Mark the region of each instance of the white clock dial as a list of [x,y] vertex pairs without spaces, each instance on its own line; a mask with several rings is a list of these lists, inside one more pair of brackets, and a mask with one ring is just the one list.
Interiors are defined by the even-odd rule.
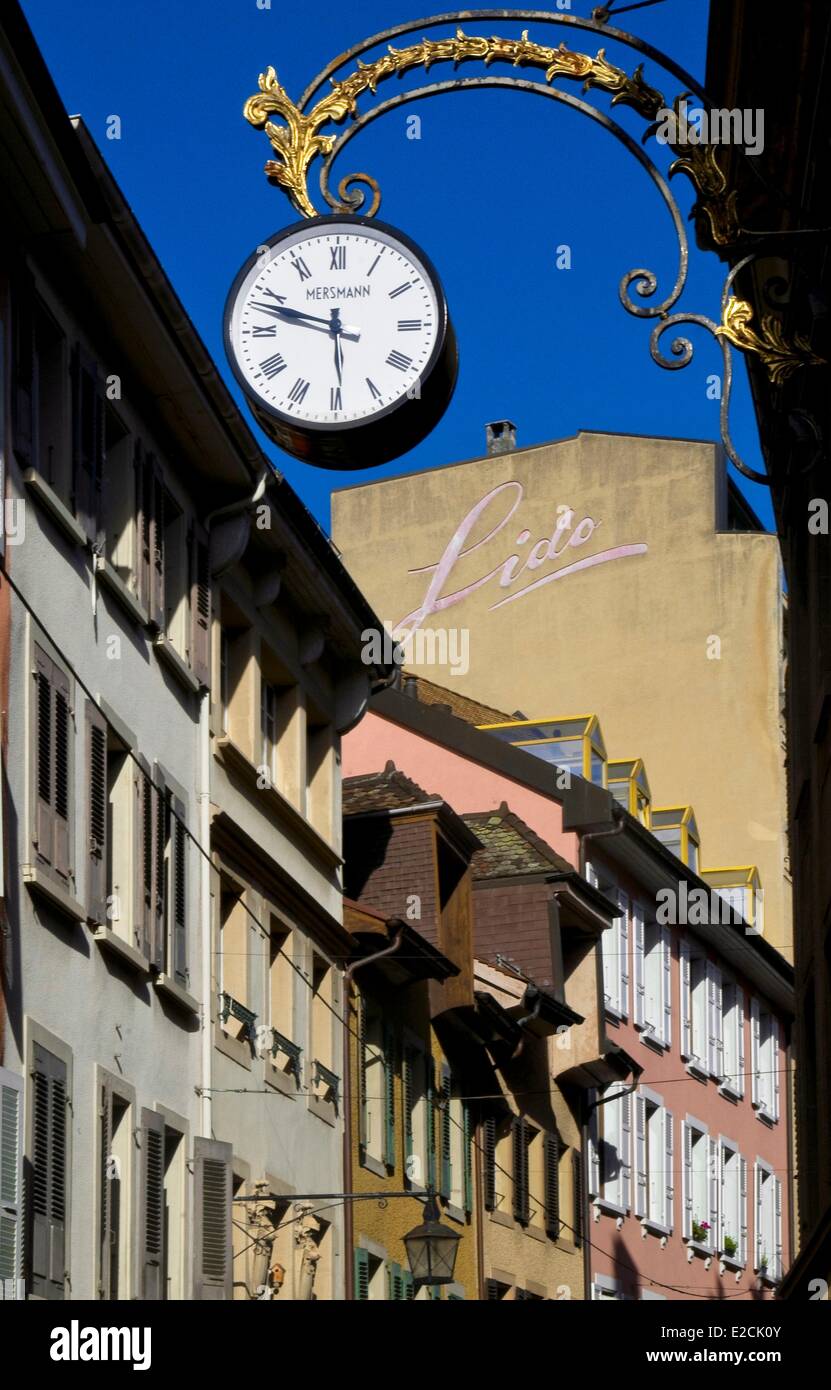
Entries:
[[420,379],[431,358],[443,322],[432,278],[415,252],[381,228],[334,222],[299,228],[262,253],[238,285],[228,321],[228,338],[243,385],[269,409],[302,425],[337,427],[372,418],[405,398],[418,396]]

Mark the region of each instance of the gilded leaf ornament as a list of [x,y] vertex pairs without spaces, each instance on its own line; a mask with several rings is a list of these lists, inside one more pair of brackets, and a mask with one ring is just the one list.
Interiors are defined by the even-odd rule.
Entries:
[[757,354],[765,366],[772,385],[779,385],[801,366],[824,365],[824,360],[813,353],[807,339],[795,334],[792,345],[785,339],[780,322],[773,316],[763,316],[760,333],[750,326],[753,315],[752,305],[732,295],[726,301],[721,325],[715,329],[715,336],[726,338],[743,352]]

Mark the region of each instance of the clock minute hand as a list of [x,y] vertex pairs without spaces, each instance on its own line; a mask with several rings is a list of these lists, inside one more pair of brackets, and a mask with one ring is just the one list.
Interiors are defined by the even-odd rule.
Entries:
[[[313,326],[329,332],[331,327],[331,319],[326,319],[281,306],[273,306],[263,303],[252,301],[252,307],[276,317],[299,322],[301,326]],[[341,334],[351,340],[358,341],[360,337],[360,331],[357,327],[344,325],[340,330]]]

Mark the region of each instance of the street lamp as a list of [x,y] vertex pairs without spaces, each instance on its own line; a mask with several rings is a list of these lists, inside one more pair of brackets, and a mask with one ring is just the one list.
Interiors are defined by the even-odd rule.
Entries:
[[448,1284],[453,1282],[460,1233],[441,1223],[434,1193],[430,1191],[425,1205],[423,1222],[403,1237],[415,1286]]

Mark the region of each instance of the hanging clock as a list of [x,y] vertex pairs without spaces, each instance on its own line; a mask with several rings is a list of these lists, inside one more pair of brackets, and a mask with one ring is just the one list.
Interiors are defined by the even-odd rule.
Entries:
[[439,278],[429,259],[407,236],[387,225],[365,217],[334,215],[301,222],[274,235],[242,266],[231,288],[225,307],[224,334],[228,360],[258,423],[281,448],[310,464],[337,469],[364,469],[395,458],[415,446],[435,426],[449,404],[456,381],[458,362],[456,342]]

